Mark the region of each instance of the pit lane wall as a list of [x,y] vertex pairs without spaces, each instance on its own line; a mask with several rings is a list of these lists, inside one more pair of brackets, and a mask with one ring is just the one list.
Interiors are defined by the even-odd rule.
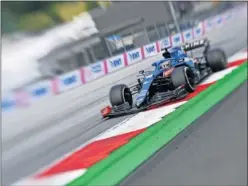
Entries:
[[175,34],[144,46],[101,61],[95,63],[90,65],[62,75],[57,77],[54,79],[40,82],[31,86],[26,87],[25,89],[17,92],[12,92],[2,95],[2,101],[1,103],[2,111],[8,111],[20,107],[24,107],[28,106],[38,99],[45,97],[58,95],[71,90],[109,74],[117,71],[141,61],[150,57],[160,54],[161,48],[168,47],[172,47],[180,45],[185,42],[202,37],[207,33],[211,31],[220,27],[235,16],[235,8],[222,14],[202,21],[195,27],[182,32],[183,33],[177,33]]

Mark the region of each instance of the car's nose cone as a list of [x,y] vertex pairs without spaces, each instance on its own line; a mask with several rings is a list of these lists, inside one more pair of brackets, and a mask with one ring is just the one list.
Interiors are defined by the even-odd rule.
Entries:
[[142,105],[144,98],[140,98],[138,99],[137,99],[135,104],[137,108],[138,106],[138,108]]

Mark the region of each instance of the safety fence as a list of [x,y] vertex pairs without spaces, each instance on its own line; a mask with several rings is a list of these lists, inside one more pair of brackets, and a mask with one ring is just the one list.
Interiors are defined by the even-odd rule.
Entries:
[[2,108],[2,111],[6,111],[11,110],[14,108],[22,107],[26,107],[30,105],[39,99],[48,96],[61,94],[86,84],[97,79],[119,70],[155,55],[159,54],[162,48],[178,46],[184,43],[203,36],[207,33],[213,29],[220,27],[228,21],[234,17],[235,9],[227,11],[222,14],[202,21],[196,26],[180,33],[177,33],[164,38],[141,47],[132,50],[113,57],[102,60],[90,65],[62,75],[50,80],[43,81],[38,83],[34,85],[29,86],[20,91],[12,92],[2,96],[2,100],[1,104]]

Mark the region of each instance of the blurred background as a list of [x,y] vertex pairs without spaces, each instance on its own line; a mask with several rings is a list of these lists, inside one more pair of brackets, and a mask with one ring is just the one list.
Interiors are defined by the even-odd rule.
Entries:
[[13,90],[17,90],[40,81],[68,72],[95,62],[124,52],[141,46],[165,37],[170,34],[190,28],[205,18],[230,8],[234,4],[239,2],[222,2],[218,1],[200,2],[188,2],[184,1],[166,2],[141,2],[87,1],[64,2],[54,1],[2,1],[2,91],[7,92]]

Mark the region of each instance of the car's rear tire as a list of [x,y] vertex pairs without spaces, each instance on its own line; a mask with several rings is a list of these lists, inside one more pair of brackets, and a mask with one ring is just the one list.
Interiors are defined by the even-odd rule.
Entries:
[[205,58],[208,65],[212,70],[214,72],[220,71],[226,69],[227,67],[227,58],[224,51],[220,49],[214,49],[212,50],[208,52],[207,51],[206,57],[207,58]]
[[128,102],[131,107],[133,103],[132,95],[130,90],[127,85],[123,84],[119,84],[114,86],[113,86],[110,91],[109,96],[111,105],[113,106],[117,106],[121,105],[126,102]]
[[173,86],[175,89],[179,87],[180,86],[184,85],[187,92],[191,93],[195,91],[194,74],[192,70],[189,67],[185,66],[180,66],[173,70],[171,77],[171,79]]

